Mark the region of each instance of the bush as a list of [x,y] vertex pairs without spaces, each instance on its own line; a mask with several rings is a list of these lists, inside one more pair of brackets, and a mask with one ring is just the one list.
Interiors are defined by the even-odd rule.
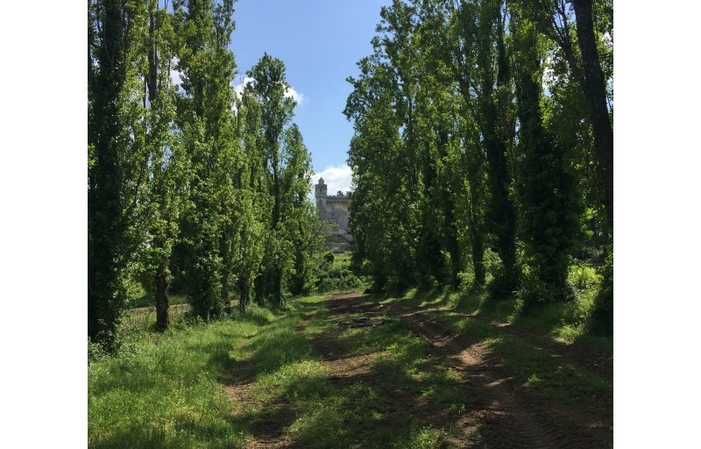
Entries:
[[349,290],[358,288],[366,284],[367,282],[364,277],[359,277],[352,272],[349,268],[333,267],[326,271],[319,273],[316,288],[317,292],[321,293],[325,292],[343,290]]
[[612,251],[610,251],[605,264],[601,269],[601,275],[602,279],[599,291],[594,301],[593,309],[588,326],[589,334],[608,337],[613,337],[613,276],[614,276]]
[[333,265],[335,258],[334,254],[330,251],[327,251],[323,256],[323,261],[330,266]]
[[597,273],[596,269],[578,262],[570,268],[568,276],[568,282],[570,285],[578,290],[587,290],[595,287],[601,282],[602,278],[601,274]]
[[522,313],[527,315],[533,313],[543,305],[567,302],[571,301],[575,299],[574,291],[570,285],[559,286],[544,282],[536,277],[532,275],[530,276],[525,276],[521,286],[520,295],[523,302],[523,306]]

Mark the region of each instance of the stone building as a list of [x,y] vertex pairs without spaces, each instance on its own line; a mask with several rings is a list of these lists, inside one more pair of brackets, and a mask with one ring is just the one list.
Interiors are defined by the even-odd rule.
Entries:
[[349,206],[351,198],[351,192],[344,193],[340,191],[335,195],[328,195],[327,186],[324,181],[321,177],[315,187],[315,200],[320,219],[327,221],[333,225],[333,232],[335,236],[335,240],[341,243],[353,244],[353,238],[350,232],[349,223]]

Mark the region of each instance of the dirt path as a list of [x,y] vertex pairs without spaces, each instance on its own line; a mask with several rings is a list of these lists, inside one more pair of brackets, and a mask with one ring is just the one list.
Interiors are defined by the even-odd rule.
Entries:
[[[328,319],[340,322],[352,315],[387,316],[404,321],[413,333],[430,344],[441,369],[450,370],[458,376],[458,395],[470,396],[470,407],[464,410],[448,410],[425,398],[410,381],[397,382],[393,375],[371,367],[377,366],[377,354],[361,355],[349,354],[339,335],[325,333],[313,338],[312,345],[330,371],[329,378],[339,385],[362,385],[370,391],[379,392],[377,411],[392,417],[397,429],[411,421],[437,429],[450,429],[450,436],[441,447],[514,449],[613,448],[612,411],[592,404],[564,403],[547,398],[530,388],[486,346],[448,330],[446,325],[433,319],[427,311],[400,302],[387,305],[371,302],[356,294],[337,294],[326,301]],[[612,377],[612,360],[595,351],[562,344],[515,326],[494,326],[502,333],[515,336],[529,345],[546,351],[553,357],[559,357],[581,370]],[[266,428],[257,429],[249,448],[298,447],[282,426],[271,422]],[[239,396],[247,387],[245,382],[240,385]]]

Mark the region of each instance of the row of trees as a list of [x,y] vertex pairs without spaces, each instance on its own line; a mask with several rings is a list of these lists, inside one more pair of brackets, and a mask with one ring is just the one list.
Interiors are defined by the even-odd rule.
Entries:
[[584,258],[612,256],[613,215],[612,174],[612,2],[608,0],[527,0],[516,2],[501,0],[397,0],[382,10],[371,55],[358,61],[360,76],[348,79],[353,87],[344,112],[355,128],[349,151],[349,165],[353,166],[355,190],[351,207],[351,224],[358,247],[354,261],[372,275],[376,289],[403,289],[417,284],[457,286],[462,280],[483,286],[487,281],[486,258],[499,260],[488,289],[497,298],[521,289],[527,304],[572,299],[566,276],[574,256]]
[[171,4],[154,0],[89,0],[88,11],[88,145],[88,338],[112,351],[117,347],[116,331],[126,306],[126,279],[144,273],[155,294],[158,330],[169,326],[169,288],[174,275],[180,282],[195,314],[206,321],[225,312],[236,293],[242,311],[250,299],[280,305],[286,292],[299,293],[307,287],[312,254],[318,241],[314,230],[319,224],[308,196],[312,163],[298,127],[293,123],[295,102],[288,94],[284,62],[266,55],[246,74],[251,80],[238,96],[232,84],[237,73],[234,55],[228,48],[234,27],[233,0],[176,0]]

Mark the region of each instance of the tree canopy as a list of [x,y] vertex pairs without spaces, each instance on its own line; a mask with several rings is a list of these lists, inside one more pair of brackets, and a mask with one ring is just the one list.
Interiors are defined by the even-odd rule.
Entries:
[[[253,80],[239,97],[232,84],[238,71],[229,43],[234,24],[234,0],[176,0],[171,5],[154,0],[146,2],[93,0],[89,1],[88,51],[89,140],[88,144],[89,339],[113,351],[119,343],[116,331],[125,310],[129,279],[142,279],[155,298],[158,330],[169,328],[169,291],[174,287],[186,295],[195,315],[207,321],[229,310],[233,292],[238,293],[241,311],[253,295],[259,301],[281,304],[287,295],[309,290],[311,254],[317,247],[316,214],[307,196],[310,189],[311,159],[299,129],[293,122],[295,102],[286,95],[285,64],[266,54],[248,73]],[[175,86],[170,73],[178,70],[182,82]]]
[[[519,293],[527,306],[573,299],[567,273],[575,262],[606,266],[608,287],[602,290],[601,320],[609,320],[612,309],[613,201],[612,61],[613,17],[611,0],[531,0],[513,3],[500,0],[396,0],[382,9],[371,53],[357,62],[358,74],[347,79],[352,89],[343,112],[355,129],[347,151],[355,185],[350,208],[350,227],[355,240],[353,269],[371,277],[376,291],[399,292],[411,287],[486,288],[494,300]],[[130,282],[139,278],[155,299],[158,331],[168,329],[170,292],[186,295],[193,314],[205,321],[227,314],[235,297],[242,312],[252,298],[260,304],[282,305],[288,296],[309,292],[321,246],[321,224],[309,197],[312,163],[301,132],[294,121],[296,102],[289,94],[284,61],[267,54],[245,72],[249,81],[238,94],[232,85],[239,69],[229,45],[234,27],[234,0],[117,1],[89,0],[88,9],[88,332],[90,340],[114,351],[119,345],[117,329],[126,308]],[[175,70],[181,77],[177,85],[171,76]]]

